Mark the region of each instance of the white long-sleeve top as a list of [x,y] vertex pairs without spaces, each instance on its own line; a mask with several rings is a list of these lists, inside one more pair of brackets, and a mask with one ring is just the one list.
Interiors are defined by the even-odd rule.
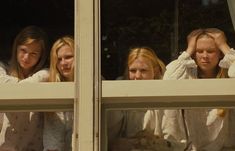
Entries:
[[146,112],[145,108],[144,110],[113,110],[107,111],[107,123],[108,135],[108,139],[109,145],[113,143],[117,138],[122,137],[131,137],[135,135],[137,135],[135,134],[143,129],[143,124],[144,116]]
[[[0,113],[1,117],[0,122],[1,126],[0,139],[0,150],[19,151],[27,151],[31,150],[38,151],[43,151],[42,138],[43,118],[42,113],[36,112],[7,112],[5,113]],[[13,83],[38,82],[47,81],[49,76],[49,73],[47,69],[45,69],[41,70],[29,77],[23,80],[19,81],[19,79],[18,78],[7,75],[4,64],[0,63],[0,83]]]
[[[190,79],[196,79],[198,78],[197,71],[197,65],[196,63],[187,52],[183,52],[178,58],[178,59],[173,61],[169,64],[166,67],[166,71],[164,75],[163,80],[171,80]],[[235,77],[235,62],[234,64],[235,58],[235,50],[233,49],[231,49],[224,57],[219,63],[219,66],[222,68],[228,69],[228,76],[232,78]]]
[[71,146],[72,140],[71,142],[72,137],[73,123],[73,112],[49,112],[44,114],[44,122],[43,137],[43,141],[44,151],[50,150],[65,151],[71,151]]
[[[181,143],[187,142],[191,144],[191,148],[188,150],[195,151],[203,150],[208,151],[223,151],[235,148],[235,134],[234,130],[235,122],[235,111],[231,109],[226,111],[226,115],[222,117],[217,114],[217,109],[209,109],[204,108],[200,109],[184,109],[184,115],[182,115],[182,110],[166,110],[162,111],[158,110],[150,110],[145,114],[144,123],[144,129],[150,130],[154,132],[154,134],[167,139]],[[179,79],[197,79],[197,66],[194,60],[190,56],[187,52],[183,52],[178,58],[178,59],[170,63],[166,68],[167,69],[163,78],[164,80]],[[235,77],[235,52],[232,48],[231,51],[226,54],[223,59],[219,63],[220,68],[227,68],[229,77]]]

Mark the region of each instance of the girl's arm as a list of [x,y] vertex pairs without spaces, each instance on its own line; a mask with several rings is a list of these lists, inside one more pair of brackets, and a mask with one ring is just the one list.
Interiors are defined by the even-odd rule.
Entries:
[[18,82],[21,83],[26,83],[24,82],[28,83],[41,82],[47,82],[49,77],[49,73],[48,69],[43,69],[37,72],[31,76],[27,78],[20,81]]
[[0,62],[0,83],[17,83],[18,82],[18,78],[11,76],[7,75],[6,68],[4,64]]
[[180,79],[184,79],[195,78],[197,74],[197,66],[195,62],[186,51],[179,56],[177,60],[172,61],[171,63],[166,66],[166,71],[163,78],[165,80],[174,79],[172,80]]
[[187,38],[188,46],[186,50],[178,57],[178,59],[172,62],[166,67],[166,71],[163,78],[164,79],[168,80],[169,79],[183,79],[196,78],[197,76],[197,66],[195,62],[191,57],[194,54],[196,46],[196,39],[199,34],[200,34],[201,30],[194,30],[189,34]]
[[235,78],[235,51],[232,47],[225,55],[223,59],[220,61],[219,66],[223,68],[228,69],[228,76],[231,78]]

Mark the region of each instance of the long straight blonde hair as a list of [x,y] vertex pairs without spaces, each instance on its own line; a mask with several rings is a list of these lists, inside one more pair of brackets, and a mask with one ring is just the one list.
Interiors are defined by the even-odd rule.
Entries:
[[[55,42],[52,47],[50,57],[50,66],[49,73],[50,71],[49,81],[52,82],[56,82],[65,81],[65,80],[61,75],[57,68],[58,57],[58,53],[57,55],[59,49],[64,46],[67,45],[70,47],[71,47],[72,51],[74,51],[74,40],[72,36],[66,36],[62,37],[55,41]],[[74,70],[73,68],[72,70]]]

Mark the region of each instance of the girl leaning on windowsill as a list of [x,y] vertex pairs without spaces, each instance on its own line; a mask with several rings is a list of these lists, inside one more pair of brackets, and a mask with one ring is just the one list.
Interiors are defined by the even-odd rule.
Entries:
[[[153,112],[148,112],[145,117],[145,128],[154,131],[154,133],[163,135],[164,138],[177,142],[186,143],[187,150],[196,151],[196,150],[215,151],[220,151],[234,148],[235,134],[233,129],[235,124],[234,119],[234,110],[228,109],[200,108],[202,109],[165,110],[162,116],[162,123],[160,124],[156,122],[159,115]],[[165,74],[163,78],[164,80],[197,79],[222,78],[235,77],[235,51],[227,45],[225,34],[220,30],[215,28],[209,28],[207,29],[198,29],[191,32],[188,36],[188,48],[175,60],[168,65],[167,65]]]
[[[40,28],[35,26],[28,26],[21,31],[16,37],[14,41],[12,52],[12,56],[8,66],[7,66],[0,62],[0,83],[17,83],[34,82],[38,82],[47,81],[49,75],[47,69],[42,69],[45,67],[47,58],[47,36],[45,32]],[[8,112],[4,113],[0,113],[1,117],[0,148],[1,151],[21,151],[30,150],[41,151],[43,146],[42,145],[42,126],[43,118],[41,113],[37,112]]]

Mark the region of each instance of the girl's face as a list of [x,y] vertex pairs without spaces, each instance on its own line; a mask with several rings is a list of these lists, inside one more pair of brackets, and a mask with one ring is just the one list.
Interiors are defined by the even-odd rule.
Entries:
[[68,81],[72,81],[73,79],[74,69],[73,71],[74,62],[73,64],[74,60],[74,51],[73,53],[72,48],[67,45],[62,46],[58,51],[57,54],[58,58],[57,63],[57,68],[62,76]]
[[35,41],[29,44],[27,44],[19,45],[17,48],[17,60],[24,73],[30,73],[31,69],[37,64],[39,60],[41,55],[41,51],[42,51],[40,42],[37,42]]
[[219,62],[221,57],[221,53],[219,49],[217,48],[215,43],[213,39],[208,37],[202,37],[197,40],[195,56],[195,60],[201,71],[206,73],[207,72],[212,72],[212,73],[216,71],[216,68]]
[[147,59],[142,57],[138,57],[131,65],[130,63],[129,70],[129,79],[132,80],[145,80],[154,79],[154,74],[155,76],[154,72],[155,74],[154,68],[151,62],[152,61],[147,60]]

